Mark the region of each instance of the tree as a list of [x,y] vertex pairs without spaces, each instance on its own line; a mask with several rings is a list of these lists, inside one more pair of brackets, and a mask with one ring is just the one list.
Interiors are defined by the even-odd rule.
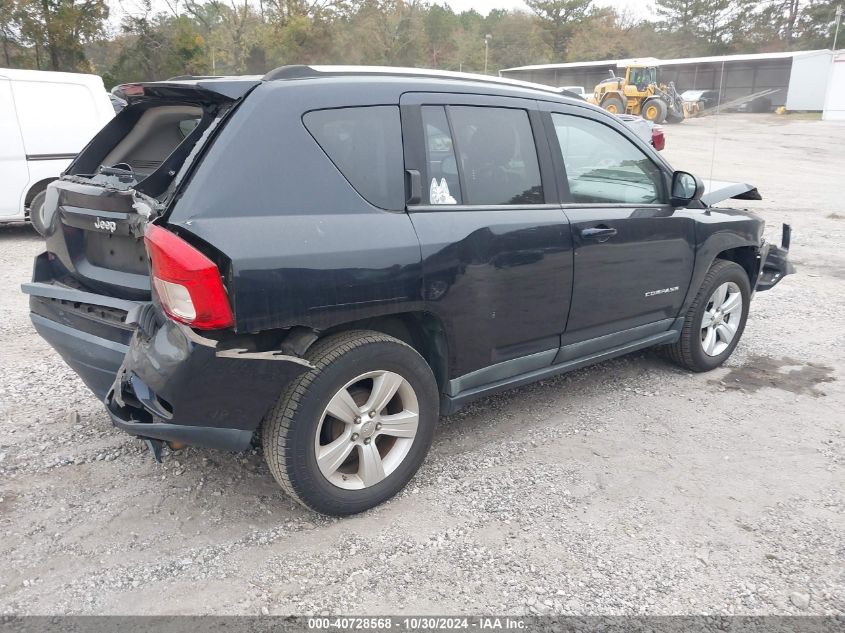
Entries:
[[108,85],[128,82],[161,80],[172,76],[207,74],[209,70],[205,38],[197,31],[197,23],[186,15],[169,15],[164,12],[153,15],[126,16],[122,24],[125,41],[121,54],[103,78]]
[[11,67],[13,55],[18,51],[20,46],[18,34],[18,24],[16,3],[11,0],[0,0],[0,38],[2,38],[2,53],[6,68]]
[[638,42],[635,34],[639,25],[625,14],[621,14],[611,8],[601,8],[596,15],[582,25],[570,41],[567,59],[574,61],[585,61],[599,59],[617,59],[635,56],[634,48]]
[[[797,39],[796,46],[805,50],[817,48],[832,48],[834,36],[836,4],[828,0],[810,0],[803,8],[797,20],[799,32]],[[842,49],[844,31],[840,30],[840,38],[837,47]]]
[[445,60],[455,49],[455,33],[460,24],[458,18],[448,6],[444,8],[438,5],[432,5],[428,10],[423,20],[425,27],[425,32],[428,44],[428,64],[435,68],[442,67]]
[[569,43],[580,24],[584,22],[593,13],[592,0],[525,0],[527,6],[538,16],[550,35],[553,55],[557,60],[565,60]]
[[707,47],[706,52],[710,54],[720,54],[733,51],[736,37],[742,32],[750,14],[751,4],[748,0],[699,0],[700,13],[696,20],[695,25],[698,33],[706,43]]
[[657,25],[663,30],[688,34],[693,31],[701,14],[701,0],[657,0],[655,7],[655,11],[659,19]]
[[490,43],[490,54],[489,65],[492,72],[509,67],[550,62],[552,58],[552,50],[545,37],[543,29],[531,15],[523,12],[510,12],[489,24],[487,29],[492,36]]
[[141,0],[142,14],[125,15],[120,31],[104,38],[107,0],[0,0],[0,66],[83,71],[102,73],[107,85],[187,74],[261,74],[281,64],[333,63],[417,66],[481,72],[485,59],[485,39],[489,33],[489,71],[506,67],[550,62],[650,56],[668,58],[727,52],[759,52],[830,47],[836,0],[656,0],[657,19],[648,22],[606,7],[594,7],[591,0],[525,0],[531,11],[492,9],[485,15],[471,9],[456,14],[444,0],[156,0],[166,11],[154,12],[149,0]]
[[101,34],[109,11],[105,0],[21,0],[18,5],[19,11],[21,40],[35,49],[37,68],[42,68],[42,50],[46,56],[44,60],[47,69],[57,71],[89,71],[83,45]]

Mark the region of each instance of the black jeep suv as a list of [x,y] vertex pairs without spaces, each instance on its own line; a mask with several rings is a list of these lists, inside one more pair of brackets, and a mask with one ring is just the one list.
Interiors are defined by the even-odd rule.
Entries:
[[397,69],[287,66],[261,77],[185,78],[121,87],[128,105],[95,137],[46,195],[44,216],[46,249],[35,261],[33,282],[26,284],[34,326],[105,404],[114,425],[146,440],[157,459],[163,443],[243,450],[259,431],[269,468],[284,490],[307,507],[336,516],[359,512],[390,498],[410,480],[426,455],[439,417],[476,398],[650,346],[664,345],[674,360],[692,371],[706,371],[722,364],[740,341],[754,291],[769,289],[792,270],[787,258],[789,231],[785,226],[783,248],[763,241],[763,220],[749,212],[709,206],[726,197],[760,199],[753,186],[724,183],[708,194],[697,177],[675,170],[616,118],[596,107],[531,85],[466,75]]

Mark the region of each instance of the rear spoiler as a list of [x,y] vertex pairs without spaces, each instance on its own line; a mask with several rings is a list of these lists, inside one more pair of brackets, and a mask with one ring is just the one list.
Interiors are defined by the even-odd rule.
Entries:
[[257,78],[219,78],[210,77],[206,78],[194,78],[178,79],[155,82],[122,84],[113,89],[112,93],[131,104],[150,99],[169,99],[178,100],[183,99],[194,102],[216,103],[221,104],[238,100],[245,95],[262,81]]

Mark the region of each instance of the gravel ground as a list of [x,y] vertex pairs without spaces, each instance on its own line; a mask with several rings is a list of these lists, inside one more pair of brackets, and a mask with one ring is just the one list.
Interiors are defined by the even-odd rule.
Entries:
[[40,239],[26,226],[0,227],[0,598],[0,614],[290,614],[332,613],[793,614],[845,613],[845,387],[845,252],[845,202],[840,191],[845,170],[845,125],[764,115],[729,115],[667,127],[667,157],[677,166],[708,176],[714,146],[713,176],[757,183],[766,200],[748,203],[766,218],[771,238],[784,220],[794,224],[792,254],[800,272],[754,300],[744,339],[724,368],[699,376],[680,370],[652,352],[639,353],[484,400],[442,422],[425,466],[402,494],[382,507],[346,520],[323,519],[296,506],[279,491],[258,453],[229,454],[192,448],[169,455],[164,465],[156,465],[141,442],[111,428],[100,405],[32,329],[19,283],[28,279]]

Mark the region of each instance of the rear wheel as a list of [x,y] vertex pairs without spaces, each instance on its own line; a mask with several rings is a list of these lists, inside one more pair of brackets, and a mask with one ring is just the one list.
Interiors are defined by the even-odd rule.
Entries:
[[609,112],[613,114],[620,114],[625,112],[625,106],[621,98],[614,96],[608,96],[602,103],[602,108]]
[[643,118],[658,124],[665,121],[668,109],[666,103],[660,99],[653,98],[645,101],[641,110]]
[[680,365],[695,372],[709,371],[721,365],[731,354],[741,338],[747,318],[751,290],[747,272],[736,263],[717,259],[708,272],[696,297],[686,315],[680,339],[668,349],[671,358]]
[[438,415],[439,399],[435,379],[425,360],[411,347],[392,337],[375,332],[354,331],[332,336],[316,343],[306,356],[316,367],[290,384],[264,422],[262,441],[265,457],[272,473],[285,492],[304,506],[321,513],[340,516],[361,512],[385,501],[401,490],[417,471],[428,451]]
[[44,204],[46,196],[46,192],[42,191],[35,196],[30,203],[29,214],[30,222],[39,234],[46,237],[48,228],[46,219],[44,216]]

